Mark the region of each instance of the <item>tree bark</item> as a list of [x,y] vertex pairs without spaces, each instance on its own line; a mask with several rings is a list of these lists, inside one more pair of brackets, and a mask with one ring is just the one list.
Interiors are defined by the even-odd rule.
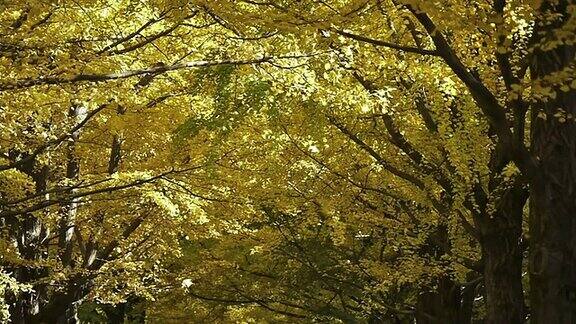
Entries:
[[[73,239],[75,224],[75,219],[78,211],[79,199],[75,197],[69,201],[62,203],[60,216],[59,229],[59,254],[61,263],[64,267],[68,267],[72,265]],[[72,180],[78,180],[80,173],[80,164],[76,152],[76,144],[80,136],[80,129],[73,132],[68,142],[67,153],[66,178]],[[74,122],[79,123],[86,118],[87,113],[87,109],[80,105],[73,105],[70,109],[69,116]],[[72,195],[76,190],[70,189],[65,193]]]
[[481,202],[483,212],[475,220],[480,230],[480,239],[483,263],[484,284],[486,301],[486,323],[523,323],[525,316],[524,296],[522,284],[522,265],[524,246],[522,242],[522,231],[523,211],[528,195],[528,191],[522,179],[517,177],[513,184],[505,190],[498,200],[493,203],[497,206],[493,212],[488,211],[487,201]]
[[[39,261],[47,256],[43,251],[43,242],[47,234],[46,230],[38,218],[31,214],[24,214],[21,220],[17,220],[11,225],[15,226],[14,231],[19,252],[22,259],[30,262]],[[16,300],[13,306],[10,310],[12,323],[33,324],[31,317],[38,313],[46,296],[46,290],[44,286],[35,286],[33,291],[24,292],[16,296]],[[42,166],[39,170],[35,170],[35,159],[17,168],[21,171],[29,175],[34,179],[36,192],[43,192],[47,188],[48,166]],[[15,269],[15,275],[17,280],[22,283],[30,283],[46,276],[46,269],[41,267],[27,266],[20,266]]]
[[108,324],[120,324],[124,323],[124,321],[126,310],[126,306],[125,302],[117,305],[102,305],[101,307],[104,311],[106,315],[107,321]]
[[[472,304],[476,283],[469,285],[463,285],[457,282],[448,274],[438,278],[434,289],[420,293],[417,299],[415,319],[418,324],[441,324],[446,323],[463,324],[470,323],[472,314]],[[442,225],[429,235],[427,243],[421,252],[429,255],[439,257],[449,253],[451,244],[447,227]],[[479,277],[475,270],[468,274],[469,277]]]
[[419,295],[416,310],[416,323],[421,324],[439,324],[444,323],[448,324],[452,323],[454,324],[458,323],[458,317],[460,306],[460,287],[451,279],[446,277],[439,280],[438,285],[435,291],[425,292]]
[[89,283],[92,278],[81,275],[76,275],[68,280],[67,285],[60,291],[54,292],[50,295],[50,299],[45,303],[38,313],[30,317],[29,323],[39,324],[66,323],[66,324],[79,323],[77,315],[77,301],[87,294]]
[[130,297],[125,304],[126,312],[125,318],[128,323],[139,324],[145,324],[146,314],[145,299],[138,297]]
[[438,280],[438,286],[435,291],[425,292],[418,296],[415,318],[417,324],[469,324],[472,320],[472,308],[473,300],[476,294],[477,281],[472,282],[470,285],[462,286],[447,276]]
[[[523,323],[525,314],[524,307],[524,297],[521,279],[522,273],[523,248],[520,240],[521,234],[522,210],[527,197],[519,198],[515,201],[507,201],[512,205],[517,205],[508,209],[508,213],[511,213],[518,222],[514,224],[492,224],[489,232],[482,236],[482,247],[484,262],[484,282],[486,297],[486,323]],[[496,215],[488,222],[495,223],[501,215]]]
[[[535,323],[576,323],[576,140],[576,121],[568,115],[576,116],[576,92],[573,88],[561,90],[558,86],[550,86],[557,95],[546,101],[541,100],[532,105],[531,142],[531,150],[538,163],[536,172],[531,181],[530,212],[530,281],[531,321]],[[557,41],[555,32],[559,28],[567,28],[567,23],[570,18],[568,7],[573,1],[563,0],[559,1],[543,1],[540,8],[540,15],[555,14],[558,18],[553,21],[541,19],[537,22],[535,30],[534,53],[530,68],[532,81],[536,82],[551,74],[573,66],[576,51],[574,46],[561,44],[549,49],[542,48],[538,44],[548,44],[550,40]]]

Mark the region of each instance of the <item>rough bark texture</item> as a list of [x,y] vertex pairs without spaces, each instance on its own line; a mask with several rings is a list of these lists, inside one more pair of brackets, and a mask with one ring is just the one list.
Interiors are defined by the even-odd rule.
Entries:
[[485,323],[523,323],[526,313],[522,283],[522,264],[525,245],[522,240],[523,234],[522,224],[524,215],[524,208],[529,195],[526,177],[518,174],[509,179],[500,176],[504,169],[511,161],[510,151],[500,141],[491,153],[490,165],[490,177],[488,182],[487,191],[479,182],[474,189],[474,200],[478,211],[473,213],[475,225],[479,232],[478,237],[482,254],[482,265],[486,310]]
[[522,233],[522,226],[523,208],[528,197],[527,191],[519,181],[503,195],[499,201],[499,207],[491,216],[485,216],[481,228],[482,251],[484,262],[484,284],[486,299],[486,323],[522,323],[525,317],[523,288],[521,280],[522,276],[523,245],[521,241]]
[[482,254],[482,267],[486,308],[485,323],[523,323],[526,314],[522,281],[522,264],[525,245],[522,240],[522,225],[525,205],[529,194],[525,177],[519,174],[508,180],[501,176],[502,171],[511,161],[510,151],[500,141],[491,153],[490,165],[490,177],[488,182],[487,191],[479,182],[474,189],[474,201],[477,208],[469,207],[470,210],[477,210],[473,214]]
[[[557,115],[561,109],[568,115],[576,116],[576,90],[563,91],[555,88],[557,96],[546,102],[538,102],[532,106],[531,149],[538,162],[536,173],[531,181],[530,222],[530,242],[531,318],[533,323],[576,323],[576,151],[576,120],[568,118],[564,119]],[[539,80],[552,73],[574,65],[575,47],[562,45],[544,51],[537,45],[531,65],[532,80]],[[554,39],[553,31],[561,27],[565,27],[569,17],[567,10],[572,1],[543,1],[540,11],[558,14],[559,19],[552,21],[541,21],[537,26],[535,44],[544,43]],[[546,114],[546,119],[536,116]]]
[[[73,239],[75,224],[75,220],[78,209],[79,199],[72,199],[61,204],[60,220],[59,225],[59,256],[63,266],[68,267],[72,265]],[[67,153],[66,178],[70,180],[77,180],[80,174],[80,166],[76,152],[76,144],[80,135],[80,129],[72,133],[67,145]],[[85,107],[79,106],[71,106],[69,113],[69,117],[79,124],[86,116],[87,111]],[[70,188],[65,194],[73,194],[75,190]]]

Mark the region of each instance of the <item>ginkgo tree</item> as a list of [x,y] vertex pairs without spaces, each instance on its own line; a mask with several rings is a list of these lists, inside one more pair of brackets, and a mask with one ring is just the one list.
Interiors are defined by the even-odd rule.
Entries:
[[[236,127],[253,130],[253,136],[231,137],[229,145],[238,149],[237,157],[227,156],[231,160],[220,178],[240,179],[240,184],[229,183],[236,194],[249,198],[255,210],[243,211],[234,206],[222,225],[221,249],[253,259],[262,254],[261,261],[245,263],[244,259],[218,258],[210,239],[208,256],[196,257],[202,266],[200,272],[209,271],[208,278],[218,277],[210,271],[225,271],[227,279],[215,288],[211,281],[200,278],[194,265],[189,275],[195,283],[185,288],[192,296],[210,301],[252,305],[263,303],[277,311],[275,306],[295,317],[353,320],[432,319],[438,322],[463,322],[471,320],[471,307],[482,268],[473,227],[466,219],[474,219],[465,205],[463,193],[450,196],[441,193],[435,179],[418,167],[414,152],[399,153],[410,144],[392,125],[382,125],[381,100],[375,100],[359,80],[366,81],[346,67],[336,82],[347,91],[329,87],[334,80],[327,74],[317,79],[314,73],[292,70],[296,75],[308,75],[303,81],[313,93],[303,102],[297,84],[291,92],[284,92],[263,105],[270,116],[246,119],[245,124]],[[445,163],[447,150],[452,150],[456,157],[473,158],[488,165],[489,145],[478,141],[488,127],[474,119],[464,125],[449,114],[442,116],[443,98],[438,96],[440,106],[431,105],[421,116],[412,97],[406,98],[404,127],[414,130],[410,142],[436,155],[438,165]],[[286,301],[287,290],[303,290],[311,294],[321,289],[311,284],[279,290],[278,295],[271,295],[271,289],[264,289],[265,297],[250,295],[248,285],[262,286],[259,280],[297,282],[306,277],[291,268],[279,273],[278,260],[288,258],[292,264],[302,263],[318,272],[316,280],[324,282],[336,277],[335,287],[329,287],[324,297],[314,300],[302,296]],[[476,171],[462,167],[449,179],[464,190],[470,186],[463,179]],[[307,258],[337,251],[342,252],[327,269],[325,263]],[[340,303],[333,303],[335,294],[341,298],[352,298],[351,304],[340,310]],[[340,284],[353,281],[358,291],[347,292]],[[215,270],[203,270],[209,258],[214,259]],[[243,213],[252,214],[243,226],[238,222]],[[248,244],[244,253],[237,251],[238,241]],[[321,239],[327,236],[332,241],[326,251]],[[391,134],[402,139],[404,144],[387,139]],[[278,245],[296,249],[288,255]],[[271,82],[287,84],[289,80],[281,77]],[[432,303],[437,299],[452,300],[442,305]],[[436,146],[429,148],[430,138],[436,137]],[[274,212],[267,212],[262,206],[274,206]],[[221,267],[228,262],[232,262],[226,271]],[[232,233],[225,228],[235,223]],[[437,135],[439,127],[446,140]],[[469,145],[449,145],[468,141]],[[452,198],[461,202],[450,205]],[[280,237],[269,236],[271,231]],[[265,272],[261,266],[271,267]],[[375,251],[367,253],[368,246]]]
[[[2,5],[0,44],[0,108],[1,128],[0,215],[2,222],[2,286],[13,322],[75,322],[79,305],[105,312],[109,320],[132,302],[148,308],[147,318],[159,321],[298,321],[465,323],[476,317],[491,322],[573,322],[574,288],[574,198],[574,4],[569,0],[419,1],[370,0],[346,1],[84,1],[15,1]],[[523,271],[529,272],[530,301],[524,300]],[[482,306],[473,300],[482,295]]]
[[[197,136],[186,156],[178,156],[169,148],[176,137],[178,126],[194,116],[204,114],[213,108],[209,94],[219,88],[207,82],[212,76],[205,70],[217,66],[246,66],[248,74],[252,65],[272,61],[272,56],[246,42],[246,51],[236,58],[215,50],[220,46],[238,47],[239,40],[215,36],[220,28],[207,13],[192,5],[163,3],[101,2],[88,1],[83,3],[69,2],[16,2],[4,5],[2,17],[2,122],[1,211],[3,234],[2,267],[14,279],[7,279],[6,303],[10,304],[10,319],[16,323],[63,322],[77,321],[76,307],[87,299],[102,303],[119,304],[131,296],[152,298],[167,264],[179,255],[179,240],[186,235],[202,215],[199,200],[210,187],[203,175],[206,167],[219,158],[205,154],[210,135]],[[9,281],[14,280],[23,285],[20,289]],[[172,43],[171,37],[182,41]]]
[[[493,191],[504,193],[495,205],[507,208],[495,213],[488,207],[490,217],[478,217],[478,227],[486,256],[485,275],[489,322],[519,322],[525,319],[520,281],[521,231],[521,215],[526,195],[522,186],[529,185],[532,194],[529,223],[530,251],[530,290],[531,318],[536,321],[555,320],[562,322],[571,322],[573,275],[569,270],[573,253],[571,239],[574,226],[569,213],[574,207],[570,189],[573,185],[572,174],[574,159],[571,140],[574,127],[570,121],[573,111],[574,7],[572,1],[499,1],[477,2],[447,1],[336,1],[274,2],[243,1],[211,4],[211,9],[219,11],[225,20],[232,21],[249,14],[252,25],[292,35],[310,48],[310,39],[325,39],[328,47],[339,47],[342,38],[358,41],[362,45],[352,54],[360,68],[379,62],[387,64],[391,55],[401,55],[402,63],[394,63],[400,76],[405,65],[414,64],[430,77],[438,74],[430,67],[440,63],[444,68],[442,75],[459,85],[458,95],[468,103],[462,111],[479,110],[477,117],[489,125],[487,136],[493,144],[490,177],[478,179],[471,204],[479,209],[492,206]],[[498,176],[511,163],[520,170],[517,178],[508,189],[498,187]],[[514,279],[501,281],[514,286],[503,290],[494,281],[503,280],[504,269],[512,270]],[[376,47],[380,53],[369,55]],[[504,264],[508,265],[501,270],[494,269]],[[508,248],[510,253],[497,255]],[[513,263],[506,257],[514,254]],[[376,78],[382,75],[372,70]]]

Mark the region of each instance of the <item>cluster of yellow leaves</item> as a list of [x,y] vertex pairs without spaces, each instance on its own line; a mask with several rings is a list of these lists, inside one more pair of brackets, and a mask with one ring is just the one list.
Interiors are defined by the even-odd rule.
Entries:
[[[221,307],[222,317],[257,321],[271,314],[253,307],[259,301],[269,307],[305,313],[307,304],[322,316],[347,319],[339,310],[321,308],[335,291],[346,291],[341,303],[359,303],[363,311],[384,306],[381,295],[400,304],[413,303],[419,287],[433,286],[436,279],[447,275],[462,282],[471,271],[461,260],[479,260],[478,244],[463,227],[462,220],[471,221],[470,195],[476,184],[488,189],[490,154],[494,147],[487,122],[466,88],[434,52],[432,41],[414,29],[415,21],[404,5],[429,13],[438,30],[453,39],[453,49],[504,105],[527,96],[542,102],[574,87],[573,68],[558,71],[542,79],[505,87],[493,55],[509,55],[515,64],[528,52],[527,43],[533,27],[535,1],[510,0],[505,16],[493,12],[489,2],[439,1],[195,1],[173,0],[125,1],[88,0],[39,2],[13,1],[0,13],[0,86],[0,144],[2,163],[9,164],[10,152],[31,153],[36,148],[69,132],[79,121],[70,115],[71,107],[84,107],[89,113],[102,108],[80,131],[78,137],[46,149],[36,160],[35,170],[44,165],[51,170],[50,188],[72,187],[74,191],[103,190],[80,199],[74,221],[77,267],[60,266],[58,252],[40,263],[53,265],[56,283],[84,270],[87,245],[112,246],[114,256],[98,269],[90,299],[115,304],[134,294],[152,300],[160,298],[151,316],[167,311],[177,297],[183,308],[195,306],[198,317],[210,315],[210,302],[199,302],[195,294],[214,299],[240,298],[247,306]],[[34,182],[28,175],[12,169],[0,172],[0,200],[14,201],[34,194]],[[173,70],[155,74],[149,71],[188,62],[263,58],[271,55],[282,58],[256,65],[227,65]],[[47,228],[57,229],[62,216],[62,203],[34,212]],[[547,50],[573,42],[573,20],[538,48]],[[117,170],[109,171],[114,142],[121,147]],[[72,158],[79,163],[79,174],[67,178],[65,166]],[[422,156],[418,163],[394,137],[400,137]],[[423,55],[376,44],[380,42],[429,54]],[[508,180],[517,174],[512,165],[501,175]],[[396,293],[408,286],[412,293],[395,300]],[[556,116],[562,123],[575,118],[559,111]],[[167,171],[166,177],[129,186]],[[450,191],[437,180],[442,175],[451,185]],[[368,306],[357,301],[359,294],[366,298]],[[26,208],[39,199],[15,206]],[[309,292],[318,291],[321,296],[314,300]],[[437,172],[428,172],[425,166],[434,165]],[[399,130],[393,135],[388,120]],[[439,234],[444,245],[434,241]],[[142,71],[129,78],[122,75]]]

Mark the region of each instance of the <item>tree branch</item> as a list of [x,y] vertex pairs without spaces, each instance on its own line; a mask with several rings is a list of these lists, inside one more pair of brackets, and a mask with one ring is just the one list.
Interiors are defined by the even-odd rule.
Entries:
[[525,174],[530,175],[534,174],[535,163],[529,154],[524,144],[520,145],[514,139],[505,113],[505,109],[499,103],[497,99],[487,87],[476,77],[467,68],[460,60],[442,33],[427,14],[416,8],[411,5],[407,4],[406,8],[415,16],[425,29],[433,41],[439,54],[460,80],[466,85],[475,101],[495,130],[498,137],[510,150],[516,164]]
[[104,109],[108,106],[108,104],[104,104],[88,113],[85,118],[81,121],[68,132],[55,139],[51,140],[36,148],[33,152],[22,159],[6,165],[0,165],[0,171],[16,168],[26,163],[30,162],[34,159],[45,150],[51,146],[60,144],[72,136],[76,132],[86,124],[91,118]]
[[79,192],[66,196],[65,199],[55,199],[45,200],[32,206],[19,210],[8,210],[0,213],[0,219],[24,214],[34,212],[53,205],[77,198],[89,196],[102,193],[108,193],[127,189],[149,183],[162,178],[169,174],[189,171],[199,167],[194,167],[184,170],[170,170],[149,178],[137,180],[126,184],[116,186],[101,188],[83,192]]
[[350,139],[371,156],[385,169],[394,175],[409,182],[413,184],[420,189],[424,189],[425,185],[421,180],[408,173],[397,168],[388,163],[384,158],[371,147],[363,141],[332,116],[327,116],[327,117],[331,124],[337,128]]
[[[80,74],[70,77],[56,77],[50,76],[33,79],[29,79],[19,80],[12,83],[8,83],[0,84],[0,91],[23,89],[41,85],[55,85],[68,84],[82,82],[99,82],[122,79],[137,76],[149,74],[154,75],[172,71],[191,68],[217,66],[220,65],[244,65],[264,63],[272,61],[276,57],[266,56],[261,58],[253,59],[235,60],[193,61],[178,63],[171,65],[159,65],[143,69],[135,70],[129,70],[121,72],[98,74]],[[287,58],[295,58],[292,56],[290,57],[277,57],[278,59]]]
[[396,44],[359,35],[336,29],[333,29],[333,31],[340,35],[359,41],[369,43],[378,46],[387,47],[393,49],[399,50],[405,52],[418,54],[422,55],[426,55],[439,56],[438,52],[434,50],[429,50],[413,47]]

